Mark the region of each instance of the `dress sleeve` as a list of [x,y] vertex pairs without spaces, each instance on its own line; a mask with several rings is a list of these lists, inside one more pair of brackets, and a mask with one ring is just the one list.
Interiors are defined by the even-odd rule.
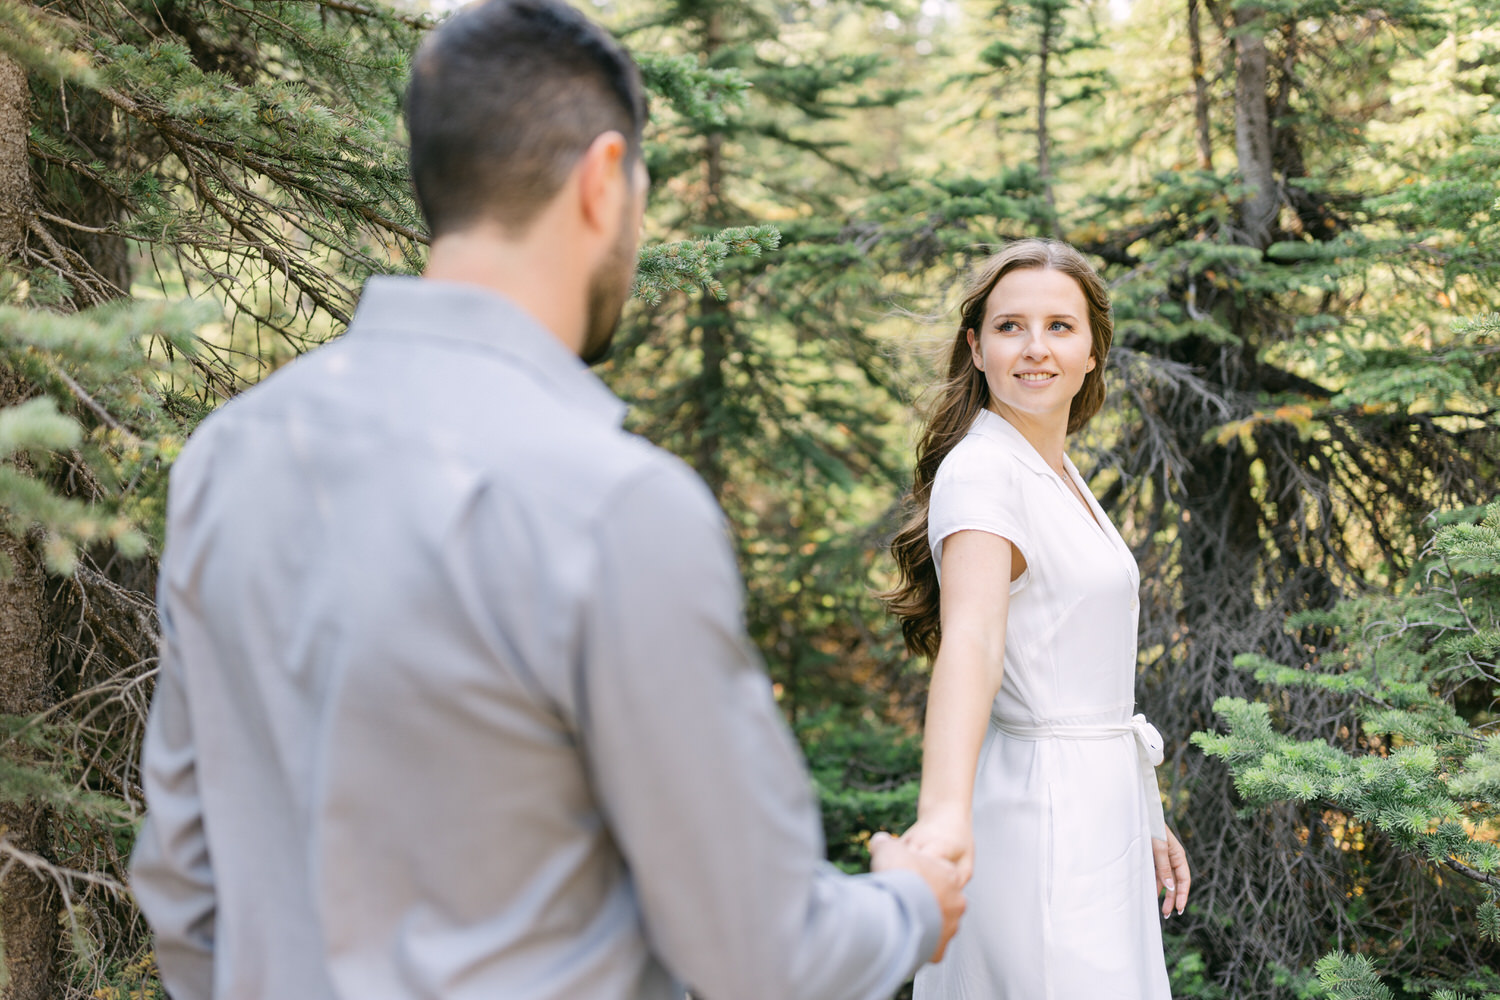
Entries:
[[[964,439],[942,462],[934,479],[928,510],[928,537],[940,583],[943,541],[952,534],[966,530],[979,530],[1009,539],[1028,559],[1031,547],[1026,515],[1015,459],[999,450],[981,446],[972,439]],[[1029,572],[1014,582],[1012,592],[1020,589],[1029,576]]]

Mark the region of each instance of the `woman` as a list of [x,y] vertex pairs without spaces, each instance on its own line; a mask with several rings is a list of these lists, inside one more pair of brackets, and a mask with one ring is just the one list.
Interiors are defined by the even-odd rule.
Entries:
[[1181,846],[1165,825],[1153,767],[1163,759],[1159,733],[1133,712],[1139,580],[1135,561],[1064,451],[1066,435],[1083,427],[1100,408],[1112,323],[1106,288],[1084,257],[1064,243],[1033,239],[1012,243],[986,261],[968,287],[946,381],[918,452],[912,517],[891,544],[903,579],[887,598],[902,622],[909,651],[933,657],[918,820],[904,837],[913,846],[950,858],[968,875],[969,911],[942,964],[927,967],[917,976],[915,1000],[1169,1000],[1155,899],[1165,889],[1161,915],[1183,912],[1190,876]]

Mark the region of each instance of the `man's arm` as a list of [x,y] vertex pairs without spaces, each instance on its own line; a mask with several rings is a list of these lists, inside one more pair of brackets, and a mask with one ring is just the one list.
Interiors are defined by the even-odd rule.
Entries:
[[162,630],[159,671],[142,750],[142,777],[148,810],[133,853],[131,871],[132,890],[156,936],[156,957],[163,981],[172,1000],[208,1000],[212,995],[216,893],[205,834],[198,782],[196,752],[164,586],[160,603]]
[[598,558],[578,684],[580,727],[597,794],[635,882],[652,946],[674,974],[707,1000],[853,1000],[887,996],[935,951],[944,922],[936,898],[922,878],[908,869],[850,878],[825,864],[819,818],[805,767],[773,700],[768,679],[743,630],[741,586],[719,511],[704,486],[683,465],[663,462],[629,483],[611,498],[596,535]]

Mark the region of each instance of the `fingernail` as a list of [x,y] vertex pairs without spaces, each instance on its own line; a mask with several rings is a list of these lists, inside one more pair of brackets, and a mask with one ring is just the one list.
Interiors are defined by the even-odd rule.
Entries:
[[1175,891],[1175,882],[1169,879],[1163,881],[1163,884],[1167,890],[1171,891]]
[[1176,911],[1180,916],[1183,912],[1183,907],[1179,906]]

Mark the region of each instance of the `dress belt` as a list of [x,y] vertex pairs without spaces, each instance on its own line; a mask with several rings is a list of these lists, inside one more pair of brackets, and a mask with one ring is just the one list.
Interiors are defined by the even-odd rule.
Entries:
[[1158,730],[1141,714],[1135,714],[1128,723],[1074,724],[1043,722],[1034,723],[1013,721],[991,716],[990,724],[1005,735],[1022,740],[1037,741],[1053,739],[1072,740],[1105,740],[1133,734],[1136,744],[1143,802],[1154,838],[1166,840],[1164,813],[1155,768],[1164,761],[1164,742]]

